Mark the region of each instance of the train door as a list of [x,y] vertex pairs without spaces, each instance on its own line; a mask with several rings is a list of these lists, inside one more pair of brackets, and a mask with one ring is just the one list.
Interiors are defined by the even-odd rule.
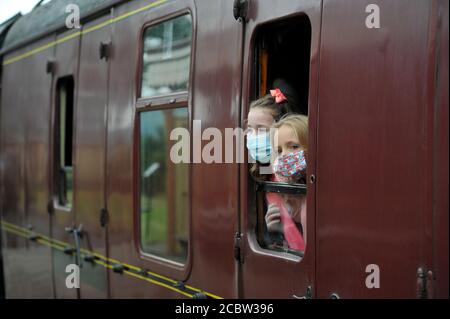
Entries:
[[109,27],[101,28],[96,27],[109,19],[108,15],[84,25],[81,29],[66,32],[58,37],[59,43],[56,48],[53,73],[55,81],[52,138],[53,142],[52,153],[52,210],[51,237],[62,249],[53,249],[53,261],[56,298],[108,298],[108,273],[103,261],[107,260],[107,212],[105,204],[105,177],[108,74],[108,51],[111,33]]
[[80,54],[77,99],[77,106],[75,114],[76,131],[75,136],[76,143],[74,156],[76,165],[74,184],[75,195],[74,200],[76,226],[79,230],[79,242],[81,254],[80,271],[81,298],[107,298],[109,294],[108,279],[108,268],[102,266],[107,257],[107,239],[108,219],[106,203],[106,187],[105,183],[106,157],[106,139],[108,103],[108,79],[111,36],[111,25],[99,29],[96,27],[109,21],[110,15],[105,16],[83,25]]
[[111,276],[111,298],[176,298],[191,297],[198,292],[188,287],[192,265],[191,198],[192,194],[191,165],[186,162],[172,162],[171,151],[174,142],[170,138],[173,131],[178,129],[189,133],[192,117],[192,89],[193,69],[195,14],[194,1],[174,1],[161,6],[156,2],[143,6],[138,2],[128,2],[115,10],[114,19],[122,22],[114,24],[114,54],[111,63],[110,115],[108,119],[108,207],[111,215],[109,248],[111,256],[115,259]]
[[[315,294],[315,179],[317,95],[317,82],[319,41],[321,17],[321,1],[291,1],[276,5],[267,1],[251,1],[248,8],[245,29],[242,107],[242,118],[246,120],[250,102],[269,93],[271,89],[280,88],[292,103],[294,112],[307,116],[309,124],[308,135],[308,165],[305,183],[295,185],[256,180],[250,177],[248,164],[241,167],[241,198],[246,199],[241,202],[241,233],[237,234],[236,245],[242,251],[238,257],[241,267],[239,296],[245,298],[312,298]],[[298,227],[306,244],[306,249],[294,249],[285,241],[280,233],[268,231],[264,220],[267,209],[266,199],[276,198],[297,203],[306,203],[306,223]]]
[[57,36],[57,44],[54,53],[54,58],[50,58],[47,64],[47,71],[53,73],[52,112],[50,123],[52,124],[50,150],[51,158],[49,162],[51,174],[50,185],[51,193],[49,207],[51,213],[50,226],[50,236],[55,244],[52,253],[54,284],[55,298],[79,298],[79,289],[69,289],[66,285],[66,266],[77,263],[74,237],[75,233],[69,231],[76,226],[74,198],[74,174],[75,169],[73,152],[74,148],[74,116],[76,109],[76,93],[78,86],[79,36],[65,42],[66,38],[79,30],[69,30]]
[[444,3],[416,1],[378,1],[376,6],[370,1],[324,1],[321,39],[319,101],[320,105],[317,150],[317,243],[316,258],[317,296],[324,299],[334,293],[343,298],[401,298],[430,297],[433,291],[433,277],[437,274],[432,265],[433,218],[438,206],[433,205],[433,183],[439,179],[433,169],[433,118],[441,118],[435,108],[436,66],[439,7]]

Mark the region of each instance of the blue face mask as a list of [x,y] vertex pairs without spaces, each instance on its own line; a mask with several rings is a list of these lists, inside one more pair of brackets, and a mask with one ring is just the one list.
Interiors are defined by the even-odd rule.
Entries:
[[251,157],[255,160],[261,163],[268,163],[270,160],[271,152],[270,135],[267,133],[263,133],[261,134],[251,134],[247,135],[247,143],[246,145]]

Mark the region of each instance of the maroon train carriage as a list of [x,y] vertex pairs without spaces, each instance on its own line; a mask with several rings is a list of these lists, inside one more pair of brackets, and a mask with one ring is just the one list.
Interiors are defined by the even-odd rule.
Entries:
[[[286,1],[232,0],[52,0],[24,16],[16,16],[0,26],[0,181],[1,247],[0,296],[14,298],[449,298],[448,231],[448,57],[449,3],[445,0],[294,0]],[[297,92],[298,112],[308,116],[309,134],[307,181],[304,185],[257,183],[248,175],[249,163],[225,162],[225,146],[221,162],[173,163],[169,153],[175,142],[168,138],[173,128],[185,128],[192,134],[201,120],[201,129],[216,128],[223,134],[226,128],[243,128],[251,101],[268,92],[278,78],[287,80]],[[306,250],[275,249],[264,243],[264,194],[270,192],[307,197]],[[201,148],[210,142],[204,138]]]

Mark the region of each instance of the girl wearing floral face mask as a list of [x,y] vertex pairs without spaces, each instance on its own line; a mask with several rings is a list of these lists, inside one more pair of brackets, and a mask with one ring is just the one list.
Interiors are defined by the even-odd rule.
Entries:
[[[274,173],[273,180],[278,182],[297,183],[305,184],[306,180],[306,155],[308,144],[308,119],[305,115],[288,115],[273,125],[275,132],[273,136],[272,143],[275,152],[273,166]],[[305,247],[306,229],[306,196],[283,196],[273,193],[267,193],[268,210],[265,218],[267,227],[270,232],[278,231],[283,233],[288,248],[304,251]]]

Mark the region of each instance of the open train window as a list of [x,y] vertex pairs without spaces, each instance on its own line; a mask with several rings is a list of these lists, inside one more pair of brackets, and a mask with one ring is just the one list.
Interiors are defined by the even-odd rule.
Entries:
[[[253,42],[254,46],[252,78],[250,96],[251,100],[255,100],[269,93],[271,89],[279,88],[287,98],[294,113],[303,115],[307,124],[311,38],[311,24],[306,14],[265,24],[259,27],[254,35]],[[306,209],[307,185],[304,179],[293,184],[277,181],[270,174],[258,179],[252,174],[253,178],[248,190],[249,197],[250,227],[254,229],[259,246],[265,249],[286,253],[292,256],[303,256],[306,246]],[[280,221],[277,225],[280,229],[274,229],[271,217],[277,215]],[[272,159],[276,158],[276,154],[272,154]],[[277,207],[274,213],[273,206]],[[308,131],[307,126],[304,131]],[[310,135],[306,132],[305,136]]]
[[254,63],[253,78],[253,98],[257,98],[269,93],[270,89],[279,87],[294,106],[294,112],[306,115],[308,114],[309,72],[310,64],[311,38],[311,25],[308,17],[303,15],[264,25],[259,28],[255,37]]
[[54,194],[57,204],[67,208],[71,208],[73,201],[73,161],[72,157],[73,143],[74,97],[74,81],[72,76],[59,79],[56,86],[56,98],[54,139],[55,143],[54,156],[54,168],[55,190]]
[[176,129],[189,133],[188,85],[190,65],[192,30],[191,15],[182,15],[149,27],[144,31],[142,56],[141,93],[137,103],[139,135],[138,166],[138,188],[140,248],[144,255],[161,258],[184,265],[188,257],[189,219],[190,208],[189,191],[189,161],[175,161],[171,152],[177,141],[172,140],[171,133]]

